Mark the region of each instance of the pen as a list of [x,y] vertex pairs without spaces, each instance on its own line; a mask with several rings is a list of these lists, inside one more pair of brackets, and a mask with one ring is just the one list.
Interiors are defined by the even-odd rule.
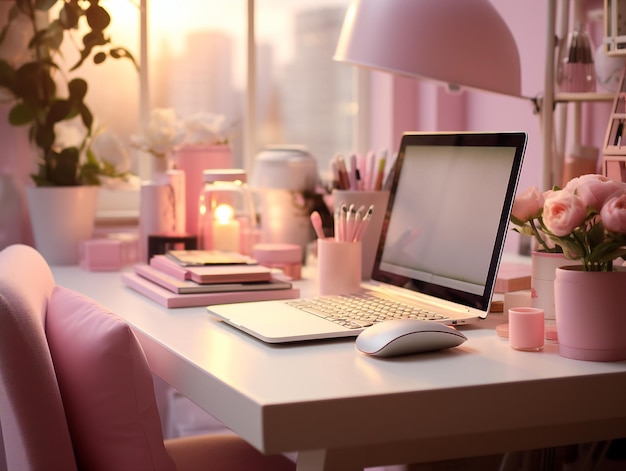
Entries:
[[359,233],[360,225],[362,224],[362,220],[366,211],[365,206],[361,205],[356,212],[354,218],[354,230],[352,236],[351,241],[357,241],[358,233]]
[[361,221],[356,230],[354,237],[354,241],[358,241],[362,240],[362,237],[370,221],[373,214],[374,206],[371,204],[366,213],[361,220]]
[[351,154],[350,159],[350,170],[349,174],[350,190],[358,190],[357,175],[358,168],[357,163],[357,158],[356,154]]
[[345,241],[351,242],[353,239],[355,231],[355,225],[356,209],[354,204],[351,204],[348,209],[346,216],[346,228]]
[[379,157],[374,188],[375,192],[381,190],[383,181],[384,173],[386,162],[386,151],[383,151],[380,158]]
[[360,170],[357,167],[356,172],[356,184],[357,182],[356,189],[359,190],[364,190],[363,183]]
[[333,188],[339,188],[340,184],[339,180],[339,176],[337,164],[336,160],[332,160],[330,163],[331,177],[331,183],[330,187]]
[[350,188],[350,181],[344,159],[343,155],[338,154],[336,158],[338,175],[339,183],[339,188],[345,190]]
[[320,216],[319,212],[315,211],[313,211],[310,216],[311,221],[316,234],[319,240],[325,238],[325,235],[323,229],[321,216]]
[[346,203],[341,204],[340,222],[340,226],[339,230],[340,236],[340,241],[347,241],[347,222],[349,213],[349,209]]

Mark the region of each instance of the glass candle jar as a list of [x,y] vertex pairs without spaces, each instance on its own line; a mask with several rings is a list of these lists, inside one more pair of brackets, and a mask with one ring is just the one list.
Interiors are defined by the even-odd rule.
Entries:
[[211,169],[203,171],[203,187],[199,199],[198,244],[200,249],[233,252],[250,255],[256,229],[256,219],[252,197],[247,187],[245,171],[240,169]]

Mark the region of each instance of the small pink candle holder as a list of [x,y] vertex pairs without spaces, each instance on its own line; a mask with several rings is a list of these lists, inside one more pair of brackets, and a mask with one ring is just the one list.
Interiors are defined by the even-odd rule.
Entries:
[[538,351],[543,349],[544,343],[544,310],[539,308],[529,307],[517,307],[509,309],[509,342],[511,347],[517,350],[530,351]]

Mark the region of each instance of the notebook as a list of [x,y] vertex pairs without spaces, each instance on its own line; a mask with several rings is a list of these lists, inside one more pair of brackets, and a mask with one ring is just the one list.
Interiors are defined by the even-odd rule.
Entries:
[[[433,321],[456,325],[474,322],[488,314],[509,223],[510,213],[520,173],[527,140],[526,132],[469,133],[405,133],[402,138],[393,173],[386,183],[390,194],[371,279],[361,283],[361,292],[417,306],[426,306],[447,318]],[[216,305],[206,307],[211,315],[265,342],[275,343],[357,336],[365,327],[344,326],[293,306],[289,301],[274,301]]]

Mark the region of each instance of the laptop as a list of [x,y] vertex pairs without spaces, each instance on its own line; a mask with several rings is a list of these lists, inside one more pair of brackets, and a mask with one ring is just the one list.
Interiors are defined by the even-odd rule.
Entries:
[[[527,141],[526,133],[516,132],[480,133],[465,132],[461,133],[404,133],[397,158],[386,184],[390,194],[371,279],[361,283],[361,291],[354,295],[337,297],[346,299],[367,294],[436,312],[435,321],[453,325],[472,323],[488,315],[493,293]],[[324,297],[306,299],[252,302],[207,306],[211,315],[267,343],[279,343],[358,336],[368,325],[345,325],[313,313],[318,310],[305,307],[311,303],[326,302]]]

